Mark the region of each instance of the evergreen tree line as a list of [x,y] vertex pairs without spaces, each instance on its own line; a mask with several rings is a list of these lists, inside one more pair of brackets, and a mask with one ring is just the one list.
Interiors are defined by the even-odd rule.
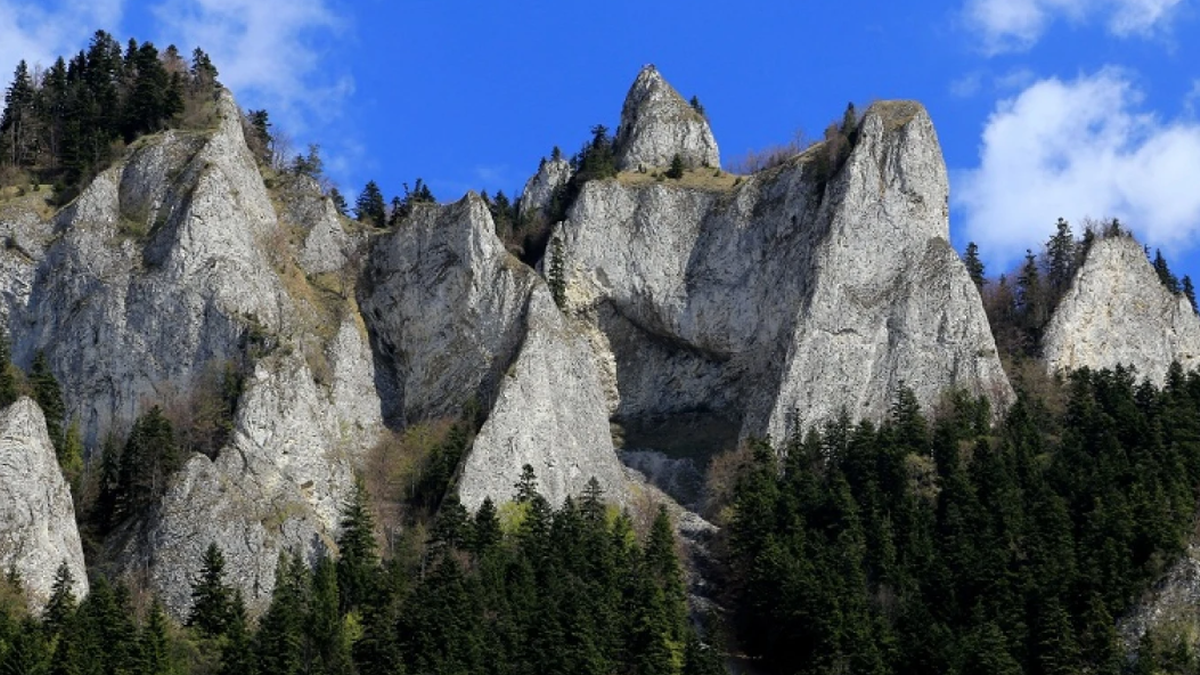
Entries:
[[[68,201],[83,182],[96,174],[112,160],[115,141],[130,142],[140,135],[178,124],[189,107],[201,110],[217,88],[217,71],[206,54],[197,47],[189,65],[173,44],[161,53],[152,43],[130,39],[124,49],[109,33],[97,30],[87,48],[67,60],[60,56],[45,72],[32,72],[24,60],[19,63],[5,95],[5,104],[0,124],[0,165],[34,173],[41,180],[55,180],[59,204]],[[204,124],[202,114],[191,122]]]
[[[1002,422],[993,428],[988,403],[961,394],[951,397],[937,420],[924,418],[910,390],[900,392],[889,420],[879,426],[838,421],[802,437],[797,433],[778,448],[757,442],[738,479],[724,536],[728,568],[728,604],[739,645],[770,673],[1122,673],[1129,663],[1115,632],[1115,622],[1182,551],[1192,527],[1200,478],[1200,373],[1185,374],[1176,363],[1161,390],[1137,382],[1127,369],[1073,372],[1061,385],[1061,410],[1023,393]],[[1137,672],[1197,672],[1198,662],[1184,640],[1157,650],[1154,635],[1146,639]]]
[[532,469],[527,465],[515,500],[498,511],[489,499],[473,517],[455,501],[443,507],[428,543],[381,562],[367,496],[361,482],[343,509],[338,558],[324,557],[311,567],[297,555],[285,555],[279,560],[271,604],[257,622],[248,620],[243,597],[226,580],[224,555],[214,543],[206,551],[193,584],[192,605],[185,627],[175,626],[154,602],[139,622],[129,590],[98,577],[82,604],[72,596],[70,573],[62,566],[50,601],[40,619],[26,614],[21,603],[3,602],[21,582],[9,578],[9,595],[0,594],[0,672],[61,673],[219,673],[288,675],[302,673],[574,673],[705,674],[722,672],[716,653],[702,645],[687,621],[683,582],[668,515],[661,509],[644,541],[635,536],[629,516],[607,506],[595,480],[581,496],[555,511],[537,491]]
[[[1036,357],[1040,355],[1042,335],[1050,319],[1096,239],[1131,235],[1116,218],[1099,226],[1091,222],[1086,224],[1081,238],[1076,238],[1069,223],[1060,217],[1056,224],[1056,230],[1038,254],[1028,248],[1024,261],[1013,275],[1002,274],[995,280],[988,279],[976,243],[969,242],[964,253],[964,263],[972,280],[980,291],[997,346],[1003,354],[1018,357]],[[1195,311],[1196,305],[1194,288],[1190,277],[1175,278],[1160,251],[1156,250],[1152,264],[1162,284],[1173,294],[1186,296]]]

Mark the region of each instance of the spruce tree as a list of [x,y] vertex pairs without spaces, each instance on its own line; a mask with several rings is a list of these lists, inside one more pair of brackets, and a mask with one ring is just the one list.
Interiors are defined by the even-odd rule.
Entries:
[[255,666],[252,637],[247,621],[245,605],[240,589],[235,589],[229,605],[229,619],[225,633],[225,639],[221,649],[221,675],[242,675],[255,672]]
[[972,281],[981,292],[985,283],[985,270],[984,265],[979,257],[978,251],[978,247],[973,241],[968,243],[965,252],[964,264]]
[[[65,415],[65,406],[60,385],[50,370],[44,351],[39,350],[36,354],[32,367],[30,378],[34,399],[42,410],[46,421],[47,432],[58,455],[64,448],[63,422]],[[63,458],[59,457],[61,466]]]
[[152,603],[145,622],[138,637],[138,656],[136,674],[141,675],[165,675],[176,672],[173,662],[168,634],[167,619],[161,604],[156,598]]
[[1163,286],[1172,293],[1177,294],[1181,292],[1179,281],[1176,277],[1170,270],[1165,258],[1163,257],[1160,249],[1155,249],[1155,254],[1152,265]]
[[355,215],[358,221],[370,224],[376,227],[383,227],[386,223],[386,206],[384,198],[377,184],[372,179],[366,185],[356,200]]
[[346,216],[348,213],[348,206],[344,196],[341,193],[336,187],[331,187],[328,195],[335,209],[339,215]]
[[379,561],[374,533],[374,521],[370,508],[368,492],[361,478],[356,478],[354,488],[349,499],[342,506],[341,533],[337,541],[339,553],[336,568],[336,575],[341,596],[343,610],[354,609],[367,602],[375,591],[375,587],[379,572]]
[[1070,283],[1077,257],[1075,240],[1069,224],[1065,219],[1059,218],[1056,224],[1056,232],[1048,241],[1046,245],[1048,261],[1048,280],[1054,293],[1058,295],[1065,291]]
[[63,630],[71,620],[77,609],[77,600],[74,594],[74,579],[66,561],[64,559],[58,567],[52,584],[50,597],[43,610],[42,617],[42,622],[48,633],[57,634]]
[[1188,300],[1194,312],[1197,312],[1197,304],[1194,286],[1192,281],[1188,275],[1182,277],[1180,284],[1180,291]]
[[16,377],[11,360],[11,349],[6,331],[0,331],[0,407],[6,407],[16,401],[18,397],[18,390]]
[[222,552],[215,542],[211,542],[204,553],[200,572],[193,582],[191,595],[193,603],[187,619],[187,625],[196,628],[208,637],[219,637],[227,632],[231,619],[231,590],[224,580],[225,559]]
[[669,178],[674,179],[680,179],[683,177],[685,168],[683,161],[680,155],[677,152],[673,157],[669,168],[664,175]]

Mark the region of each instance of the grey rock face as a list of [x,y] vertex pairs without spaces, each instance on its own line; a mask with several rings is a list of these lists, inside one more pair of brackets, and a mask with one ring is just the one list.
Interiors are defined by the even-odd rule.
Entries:
[[624,476],[613,447],[604,396],[586,342],[569,329],[544,284],[533,287],[527,302],[525,335],[514,361],[502,378],[491,413],[464,462],[458,488],[461,502],[474,509],[489,495],[496,501],[510,499],[524,464],[534,466],[540,492],[553,504],[560,505],[567,496],[579,496],[591,478],[596,478],[608,499],[619,502],[624,500]]
[[73,589],[78,599],[88,591],[86,571],[70,490],[60,471],[46,428],[42,412],[31,399],[23,397],[0,412],[0,568],[18,571],[30,595],[33,608],[40,608],[49,598],[57,569],[65,561],[75,582]]
[[304,175],[284,176],[286,187],[283,193],[281,218],[287,223],[300,228],[304,233],[304,240],[299,255],[298,261],[305,274],[316,274],[336,272],[349,265],[354,266],[352,260],[357,253],[358,243],[345,230],[332,200],[325,196],[316,180]]
[[740,435],[784,435],[794,424],[806,427],[846,411],[854,417],[880,418],[903,381],[926,406],[951,386],[987,396],[1000,408],[1012,398],[978,295],[959,259],[948,245],[947,177],[933,125],[919,104],[887,103],[874,105],[861,122],[860,140],[842,170],[826,184],[814,176],[813,150],[779,168],[750,176],[730,191],[712,191],[680,184],[639,185],[619,179],[588,183],[556,237],[561,237],[568,312],[578,319],[596,353],[611,411],[622,421],[706,411],[740,420]]
[[[293,550],[309,557],[332,545],[340,505],[352,487],[353,468],[383,426],[367,333],[349,291],[315,289],[304,275],[334,271],[349,263],[354,243],[345,237],[329,202],[302,187],[287,191],[278,215],[243,137],[237,106],[226,92],[217,102],[219,124],[210,132],[171,131],[139,139],[124,159],[98,176],[55,220],[51,231],[32,221],[3,220],[27,253],[6,249],[2,259],[17,270],[2,289],[17,361],[28,363],[41,348],[63,388],[69,414],[82,422],[85,440],[93,452],[108,431],[122,432],[153,403],[186,415],[204,380],[228,364],[254,364],[234,418],[232,436],[215,461],[196,455],[172,481],[158,506],[142,520],[124,524],[107,543],[106,557],[116,571],[145,578],[177,617],[190,607],[190,583],[205,548],[215,541],[225,552],[230,580],[240,585],[252,610],[262,610],[272,588],[274,567],[280,551]],[[294,228],[308,233],[297,251],[288,240]]]
[[539,168],[538,172],[528,180],[522,192],[519,210],[519,215],[524,218],[531,214],[545,211],[550,205],[555,190],[568,183],[572,175],[571,167],[567,160],[560,158],[545,161]]
[[422,207],[394,232],[375,240],[367,273],[368,287],[360,300],[379,356],[381,386],[397,404],[389,411],[397,423],[414,423],[427,419],[457,415],[471,397],[490,413],[462,466],[458,486],[461,502],[473,509],[489,496],[498,502],[510,499],[524,463],[534,465],[542,492],[553,504],[579,492],[594,475],[613,499],[623,497],[622,473],[613,450],[604,400],[586,345],[568,329],[540,277],[508,255],[494,233],[494,225],[483,201],[473,193],[454,205]]
[[669,166],[677,153],[686,167],[720,167],[720,160],[717,145],[707,120],[672,88],[652,64],[642,69],[628,93],[622,111],[620,125],[616,142],[618,169],[624,171]]
[[1135,653],[1142,636],[1150,629],[1174,626],[1193,626],[1200,621],[1200,545],[1191,541],[1186,552],[1167,572],[1117,623],[1117,631],[1126,653]]
[[190,583],[198,572],[202,554],[210,543],[216,543],[225,554],[228,581],[241,588],[252,611],[262,611],[269,601],[279,554],[289,550],[312,562],[336,550],[335,535],[341,505],[347,500],[361,452],[376,437],[379,427],[379,405],[371,386],[370,353],[360,329],[350,320],[341,329],[334,348],[339,360],[337,381],[348,383],[331,391],[316,384],[304,359],[294,354],[271,355],[259,363],[239,406],[233,437],[214,462],[201,454],[191,458],[163,499],[156,517],[125,537],[118,558],[124,571],[145,576],[176,615],[184,615],[190,606]]
[[191,389],[203,373],[241,356],[241,339],[251,324],[281,331],[291,314],[283,310],[289,302],[268,261],[262,244],[276,227],[275,214],[245,143],[232,98],[224,97],[219,104],[221,123],[213,134],[170,132],[141,140],[126,160],[100,174],[58,218],[55,227],[60,236],[41,258],[28,261],[35,270],[31,291],[8,308],[16,362],[28,364],[36,350],[44,350],[65,394],[69,412],[80,421],[86,443],[94,448],[101,434],[127,424],[153,402],[160,402]]
[[1042,347],[1046,366],[1052,373],[1061,369],[1111,368],[1117,365],[1134,366],[1139,376],[1161,386],[1171,362],[1178,361],[1187,371],[1200,365],[1200,320],[1185,297],[1173,295],[1162,285],[1139,244],[1130,237],[1114,237],[1095,241],[1068,291],[1055,311],[1043,336]]

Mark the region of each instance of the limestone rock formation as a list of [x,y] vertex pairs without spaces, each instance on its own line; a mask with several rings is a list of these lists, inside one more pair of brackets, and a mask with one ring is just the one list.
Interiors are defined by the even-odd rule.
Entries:
[[519,208],[519,214],[521,218],[525,218],[532,214],[546,211],[551,204],[555,190],[567,184],[572,176],[570,162],[560,157],[556,159],[551,159],[543,162],[536,173],[527,182],[522,193]]
[[1177,361],[1188,371],[1200,365],[1200,319],[1184,296],[1171,294],[1160,282],[1140,245],[1131,237],[1119,236],[1095,240],[1069,289],[1054,312],[1042,338],[1043,357],[1048,370],[1088,368],[1097,369],[1122,365],[1135,367],[1139,378],[1147,378],[1161,386],[1171,362]]
[[374,242],[366,274],[367,282],[361,302],[374,342],[382,388],[395,403],[387,412],[396,425],[459,414],[470,398],[490,412],[462,468],[458,486],[461,501],[473,509],[488,495],[499,502],[510,498],[524,463],[533,464],[543,493],[553,504],[580,492],[593,475],[613,499],[623,496],[623,479],[608,430],[607,413],[597,374],[585,344],[567,328],[542,279],[503,250],[485,203],[473,193],[454,205],[420,207],[402,227]]
[[719,152],[707,119],[672,88],[653,65],[647,65],[640,72],[628,93],[623,106],[616,144],[617,168],[623,171],[669,166],[677,153],[687,168],[720,166]]
[[[0,254],[14,273],[0,282],[17,362],[28,364],[41,349],[62,385],[69,415],[81,422],[86,444],[96,452],[105,433],[123,434],[140,413],[156,403],[184,422],[227,368],[249,369],[227,445],[210,458],[196,454],[171,482],[160,504],[136,521],[124,523],[106,542],[106,566],[147,580],[175,615],[184,616],[190,603],[189,579],[198,569],[201,553],[213,541],[224,548],[230,579],[240,585],[253,611],[263,609],[272,589],[274,565],[281,551],[292,550],[310,557],[332,544],[340,506],[352,485],[353,468],[383,425],[366,330],[345,280],[355,278],[357,269],[343,275],[343,287],[317,287],[305,275],[332,271],[350,263],[355,242],[331,230],[339,224],[328,201],[299,189],[286,193],[278,215],[243,137],[238,107],[226,91],[216,100],[217,124],[213,131],[169,131],[139,139],[121,160],[103,172],[47,226],[36,220],[3,218],[0,227],[21,244]],[[295,247],[289,236],[296,230],[309,233],[304,244]]]
[[1166,573],[1117,623],[1118,635],[1127,653],[1136,653],[1142,635],[1152,628],[1189,627],[1200,624],[1200,544],[1193,540],[1189,544],[1185,553],[1168,569]]
[[82,597],[88,590],[86,570],[70,489],[60,472],[54,449],[48,436],[42,411],[31,399],[23,397],[0,412],[0,569],[18,571],[28,591],[34,608],[41,607],[49,597],[58,567],[65,561],[73,578],[76,597]]
[[[740,436],[770,434],[778,439],[796,425],[806,427],[846,411],[853,417],[882,418],[902,382],[928,407],[950,386],[985,395],[1000,409],[1012,398],[978,294],[948,241],[947,175],[934,129],[924,109],[913,103],[889,102],[873,105],[860,124],[858,142],[842,168],[832,177],[822,176],[817,147],[782,166],[747,177],[729,191],[673,182],[648,183],[625,178],[588,182],[556,236],[561,241],[567,308],[590,337],[614,418],[627,424],[678,417],[693,425],[695,412],[729,420],[728,444]],[[639,81],[658,77],[644,71]]]

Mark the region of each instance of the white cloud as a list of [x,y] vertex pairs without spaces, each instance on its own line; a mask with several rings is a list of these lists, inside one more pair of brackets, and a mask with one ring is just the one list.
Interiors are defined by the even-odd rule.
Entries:
[[1118,36],[1149,36],[1165,28],[1177,9],[1186,0],[967,0],[965,12],[967,23],[981,34],[983,50],[989,54],[1028,50],[1039,40],[1053,21],[1060,17],[1076,24],[1097,17],[1103,20],[1111,33]]
[[1077,224],[1083,217],[1119,217],[1146,243],[1153,246],[1188,246],[1196,241],[1200,226],[1200,124],[1189,120],[1164,121],[1139,109],[1143,97],[1125,72],[1110,68],[1067,82],[1055,78],[1037,81],[1014,98],[1001,101],[984,126],[979,167],[955,173],[952,198],[964,217],[964,237],[977,242],[990,265],[1006,266],[1029,248],[1037,249],[1050,233],[1054,222],[1060,215]]
[[979,92],[982,86],[983,73],[977,71],[973,71],[952,81],[949,86],[949,91],[951,95],[957,98],[970,98]]
[[354,81],[350,76],[333,68],[327,58],[331,39],[347,28],[342,19],[321,0],[166,0],[152,8],[163,35],[162,42],[173,42],[187,51],[198,45],[207,52],[219,71],[219,79],[235,93],[245,107],[266,107],[274,119],[282,119],[294,134],[304,134],[310,121],[327,121],[336,116],[343,101],[354,92]]
[[48,68],[59,55],[68,56],[86,47],[93,32],[101,28],[114,32],[122,16],[122,0],[64,0],[60,2],[14,2],[10,0],[0,1],[0,38],[0,76],[7,87],[18,62],[23,59],[32,67],[40,65]]

